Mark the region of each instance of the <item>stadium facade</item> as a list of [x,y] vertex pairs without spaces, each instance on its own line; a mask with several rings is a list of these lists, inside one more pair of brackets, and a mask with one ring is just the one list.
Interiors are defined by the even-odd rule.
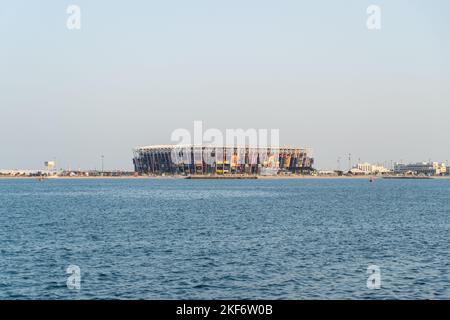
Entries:
[[140,174],[155,175],[228,175],[237,174],[260,175],[291,174],[307,174],[312,172],[314,160],[311,149],[305,148],[281,147],[276,148],[264,147],[254,147],[206,146],[189,145],[185,146],[175,145],[154,145],[156,146],[139,147],[133,150],[134,156],[133,160],[135,171]]

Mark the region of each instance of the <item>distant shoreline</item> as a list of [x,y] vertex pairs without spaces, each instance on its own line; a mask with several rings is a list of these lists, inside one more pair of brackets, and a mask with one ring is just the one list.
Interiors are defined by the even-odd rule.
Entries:
[[[54,177],[44,178],[44,180],[175,180],[186,179],[186,176],[102,176],[81,176],[70,177],[68,176],[64,176],[62,177]],[[291,176],[257,176],[257,180],[358,180],[383,179],[383,176],[369,176],[371,175],[363,176],[321,176],[299,175],[293,175]],[[0,176],[0,180],[39,180],[39,177],[24,177],[4,176]],[[441,180],[450,179],[450,176],[432,176],[431,180]],[[216,179],[212,178],[208,180],[230,180],[228,179]],[[416,177],[417,180],[429,180],[431,179],[420,179],[420,177]],[[392,179],[398,177],[392,176],[386,176]],[[201,179],[190,179],[193,180],[203,180]]]

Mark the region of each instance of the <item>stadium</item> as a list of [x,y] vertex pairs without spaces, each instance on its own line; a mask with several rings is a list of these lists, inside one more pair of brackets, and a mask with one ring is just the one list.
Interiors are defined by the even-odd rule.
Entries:
[[256,175],[301,174],[308,174],[312,172],[314,160],[311,149],[305,148],[280,147],[276,148],[264,147],[243,147],[190,145],[186,146],[174,145],[154,145],[156,146],[139,147],[133,150],[134,155],[133,162],[136,173],[143,175],[231,175],[235,174]]

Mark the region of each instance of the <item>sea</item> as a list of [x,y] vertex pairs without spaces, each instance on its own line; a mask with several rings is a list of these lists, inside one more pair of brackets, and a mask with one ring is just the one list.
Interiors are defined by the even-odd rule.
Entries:
[[189,180],[188,179],[50,179],[43,181],[32,179],[0,179],[0,299],[307,299],[450,299],[450,180],[441,179],[417,180],[346,179]]

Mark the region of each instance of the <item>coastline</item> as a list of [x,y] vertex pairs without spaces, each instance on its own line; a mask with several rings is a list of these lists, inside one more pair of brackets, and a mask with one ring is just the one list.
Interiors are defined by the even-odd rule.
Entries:
[[[74,177],[65,176],[61,177],[54,177],[44,178],[44,180],[174,180],[187,179],[187,176],[90,176],[78,176]],[[383,179],[382,176],[323,176],[298,175],[291,176],[257,176],[257,178],[250,178],[250,180],[368,180],[372,179],[374,180]],[[26,177],[4,176],[0,176],[0,180],[39,180],[39,177]],[[434,176],[429,179],[424,179],[417,176],[415,180],[445,180],[450,179],[450,176]],[[207,179],[188,179],[191,180],[248,180],[248,178],[241,179],[237,177],[234,179],[224,179],[220,176],[215,179],[214,177]],[[386,176],[394,180],[403,178],[401,177]]]

